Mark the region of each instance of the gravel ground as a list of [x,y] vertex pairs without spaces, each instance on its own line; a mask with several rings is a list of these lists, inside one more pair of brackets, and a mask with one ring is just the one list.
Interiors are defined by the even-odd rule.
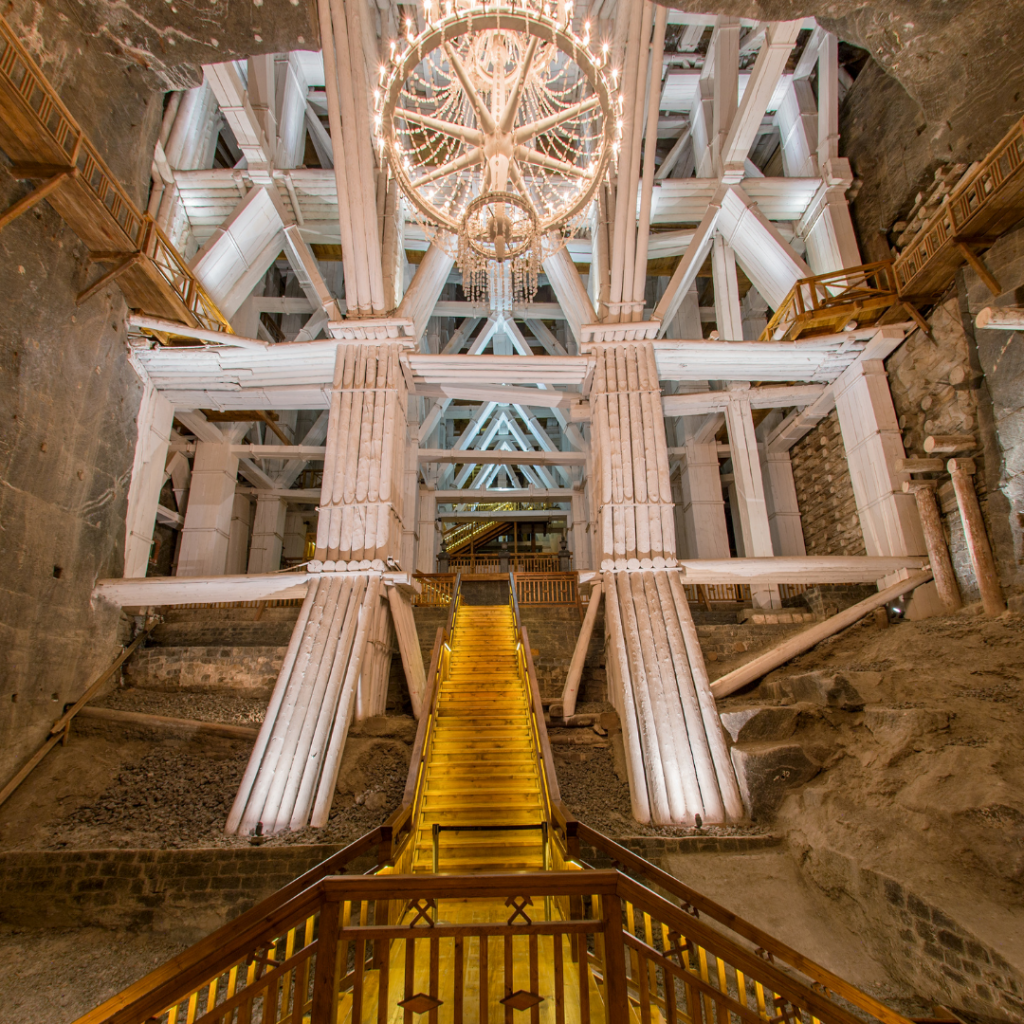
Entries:
[[163,933],[112,932],[96,928],[83,929],[0,930],[0,955],[5,966],[0,978],[0,1024],[65,1024],[78,1018],[186,948],[188,944],[174,936]]
[[[198,848],[246,845],[248,837],[226,836],[222,829],[248,760],[247,752],[219,758],[176,748],[158,748],[136,761],[124,764],[113,781],[91,806],[80,807],[48,828],[47,849],[148,848]],[[267,845],[349,842],[380,824],[400,802],[409,768],[400,744],[380,740],[355,760],[342,765],[342,782],[350,776],[357,781],[358,793],[337,793],[327,828],[283,832],[266,840]]]
[[594,748],[587,751],[587,761],[558,759],[557,776],[564,802],[582,822],[612,838],[639,836],[683,837],[692,835],[715,836],[764,835],[765,829],[755,825],[704,825],[702,829],[644,825],[632,818],[628,783],[616,773],[612,753],[609,749]]
[[263,697],[236,696],[232,694],[210,693],[168,692],[134,688],[119,689],[96,703],[95,706],[125,711],[232,725],[260,725],[264,720],[268,699]]

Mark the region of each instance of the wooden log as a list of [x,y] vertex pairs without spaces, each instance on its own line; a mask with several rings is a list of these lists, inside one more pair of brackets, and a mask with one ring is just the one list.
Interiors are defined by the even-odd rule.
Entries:
[[[266,831],[273,833],[281,827],[278,816],[283,804],[291,804],[287,796],[288,784],[296,757],[301,758],[300,741],[306,733],[307,712],[315,698],[319,699],[322,694],[317,687],[320,670],[325,661],[325,654],[329,648],[333,649],[332,638],[344,582],[341,578],[329,577],[326,581],[326,598],[307,661],[301,674],[293,674],[284,709],[287,719],[280,719],[283,731],[277,749],[277,756],[260,819]],[[318,705],[312,709],[314,716],[320,710]]]
[[656,659],[667,722],[673,743],[673,750],[684,802],[682,821],[688,824],[694,823],[696,814],[704,815],[705,811],[678,686],[667,629],[655,578],[656,574],[652,572],[633,574],[641,580],[647,607],[647,615],[650,625],[653,654]]
[[650,698],[650,688],[644,668],[638,626],[627,572],[614,573],[627,657],[625,678],[629,681],[637,711],[637,721],[651,807],[651,817],[656,824],[671,821],[671,816],[663,763],[659,746],[654,710]]
[[668,575],[670,588],[683,637],[705,733],[713,762],[726,816],[731,821],[742,820],[746,815],[721,722],[713,698],[699,641],[679,574],[671,571]]
[[329,582],[326,577],[316,581],[314,597],[279,709],[272,722],[268,718],[263,725],[270,725],[270,735],[253,783],[251,792],[237,829],[241,835],[249,833],[261,819],[265,803],[278,766],[282,747],[285,742],[288,727],[297,697],[295,682],[304,676],[319,628],[328,594]]
[[319,717],[309,750],[307,760],[298,789],[289,826],[294,830],[307,824],[314,793],[320,774],[325,748],[337,711],[342,684],[350,658],[359,619],[359,613],[365,598],[368,580],[365,576],[356,581],[336,651],[323,704],[330,710]]
[[[343,139],[338,85],[341,80],[338,73],[331,16],[330,0],[318,0],[317,4],[326,87],[329,126],[333,158],[342,252],[353,252],[352,221],[348,215],[349,201],[348,167]],[[351,291],[357,307],[359,292],[354,261],[350,260],[344,268],[347,293]]]
[[355,601],[356,580],[338,579],[338,596],[333,610],[328,610],[329,617],[322,629],[327,633],[322,656],[314,674],[309,671],[297,684],[309,694],[295,744],[294,752],[290,757],[287,769],[282,772],[283,764],[279,764],[279,778],[285,778],[279,803],[272,813],[265,807],[264,814],[264,828],[271,833],[281,830],[289,825],[298,796],[305,767],[312,754],[311,748],[319,722],[324,717],[334,717],[329,683],[332,676],[344,623]]
[[591,588],[590,602],[576,644],[562,693],[563,717],[567,719],[574,714],[579,687],[588,650],[602,597],[603,587],[601,583],[597,583]]
[[925,438],[923,447],[928,454],[950,454],[977,449],[977,444],[974,436],[964,435],[933,435]]
[[716,680],[710,688],[715,698],[722,698],[742,688],[836,633],[852,625],[874,610],[930,581],[934,577],[930,569],[916,573],[845,610],[788,638],[780,644],[749,662]]
[[388,587],[387,593],[393,619],[414,716],[418,719],[423,715],[427,683],[422,657],[422,653],[418,640],[412,607],[407,598],[395,587]]
[[381,578],[378,574],[369,579],[364,600],[360,609],[356,633],[341,696],[324,757],[311,819],[312,827],[323,827],[327,822],[333,801],[341,758],[354,708],[355,688],[364,655],[368,633],[370,610],[378,596]]
[[985,613],[990,616],[1001,615],[1006,609],[1004,597],[994,562],[983,518],[972,478],[975,471],[975,465],[972,459],[952,459],[946,464],[951,477],[961,517],[968,551],[978,584]]
[[666,573],[659,572],[654,575],[668,640],[668,647],[675,669],[675,682],[686,726],[688,743],[696,772],[703,808],[700,812],[708,822],[725,821],[726,816],[714,763],[708,743],[685,643]]
[[609,659],[619,683],[621,702],[621,717],[626,766],[629,780],[632,814],[640,823],[649,823],[651,818],[649,788],[647,781],[635,702],[632,694],[627,655],[614,576],[605,572],[603,580],[603,591],[607,594],[605,620],[610,649]]
[[671,706],[661,673],[655,643],[654,630],[644,586],[645,573],[631,572],[625,574],[633,600],[633,612],[636,618],[639,655],[643,664],[643,671],[654,730],[657,737],[657,749],[664,777],[669,817],[666,822],[678,823],[686,820],[687,806],[682,780],[680,749],[688,757],[685,731],[681,738],[677,732]]
[[903,492],[914,493],[921,521],[930,563],[939,597],[948,612],[953,613],[963,606],[951,563],[940,516],[934,493],[936,485],[935,481],[906,481],[902,486]]
[[316,583],[309,586],[287,648],[277,680],[268,705],[265,717],[227,820],[225,830],[228,835],[237,831],[250,796],[252,788],[273,731],[274,726],[305,631],[318,588]]
[[142,728],[186,738],[197,736],[205,736],[253,742],[258,737],[258,728],[188,719],[125,711],[108,708],[98,708],[84,707],[80,713],[80,718]]
[[943,472],[945,468],[945,461],[940,458],[895,458],[894,463],[895,472],[923,473],[928,472]]
[[976,328],[983,329],[1017,331],[1024,330],[1024,309],[1017,307],[1007,307],[1001,308],[985,307],[977,314],[975,322]]

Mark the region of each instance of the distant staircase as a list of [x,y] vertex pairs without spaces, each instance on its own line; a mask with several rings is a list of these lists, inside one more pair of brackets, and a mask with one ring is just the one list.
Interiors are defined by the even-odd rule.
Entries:
[[[449,672],[441,679],[435,728],[426,774],[413,866],[415,872],[434,870],[434,826],[445,829],[438,834],[439,870],[446,872],[505,871],[535,871],[544,869],[544,846],[541,829],[546,815],[526,689],[518,671],[517,637],[513,612],[508,606],[460,606],[455,617]],[[497,823],[519,826],[515,831],[493,829]],[[453,831],[464,825],[468,831]]]

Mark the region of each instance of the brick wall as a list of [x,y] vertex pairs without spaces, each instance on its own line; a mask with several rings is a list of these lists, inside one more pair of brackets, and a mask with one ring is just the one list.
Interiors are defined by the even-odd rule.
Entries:
[[837,414],[833,412],[791,449],[791,459],[807,555],[862,555],[866,552]]
[[[93,926],[119,928],[151,927],[160,930],[192,930],[202,936],[244,911],[334,853],[339,847],[332,845],[296,845],[288,846],[183,850],[119,850],[20,852],[0,853],[0,922],[13,927]],[[369,860],[357,870],[365,870],[373,863]]]

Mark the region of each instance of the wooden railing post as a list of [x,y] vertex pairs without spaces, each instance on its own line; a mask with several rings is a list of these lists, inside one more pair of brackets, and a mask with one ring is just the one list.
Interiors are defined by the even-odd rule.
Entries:
[[340,918],[340,900],[327,893],[320,911],[310,1024],[335,1024],[335,1003],[337,995],[337,972],[338,930]]
[[[612,1021],[627,1021],[631,1020],[628,1000],[623,937],[621,900],[617,894],[602,895],[601,904],[603,923],[605,1000],[608,1011],[608,1019]],[[582,971],[587,969],[585,964],[581,962],[578,968]]]

